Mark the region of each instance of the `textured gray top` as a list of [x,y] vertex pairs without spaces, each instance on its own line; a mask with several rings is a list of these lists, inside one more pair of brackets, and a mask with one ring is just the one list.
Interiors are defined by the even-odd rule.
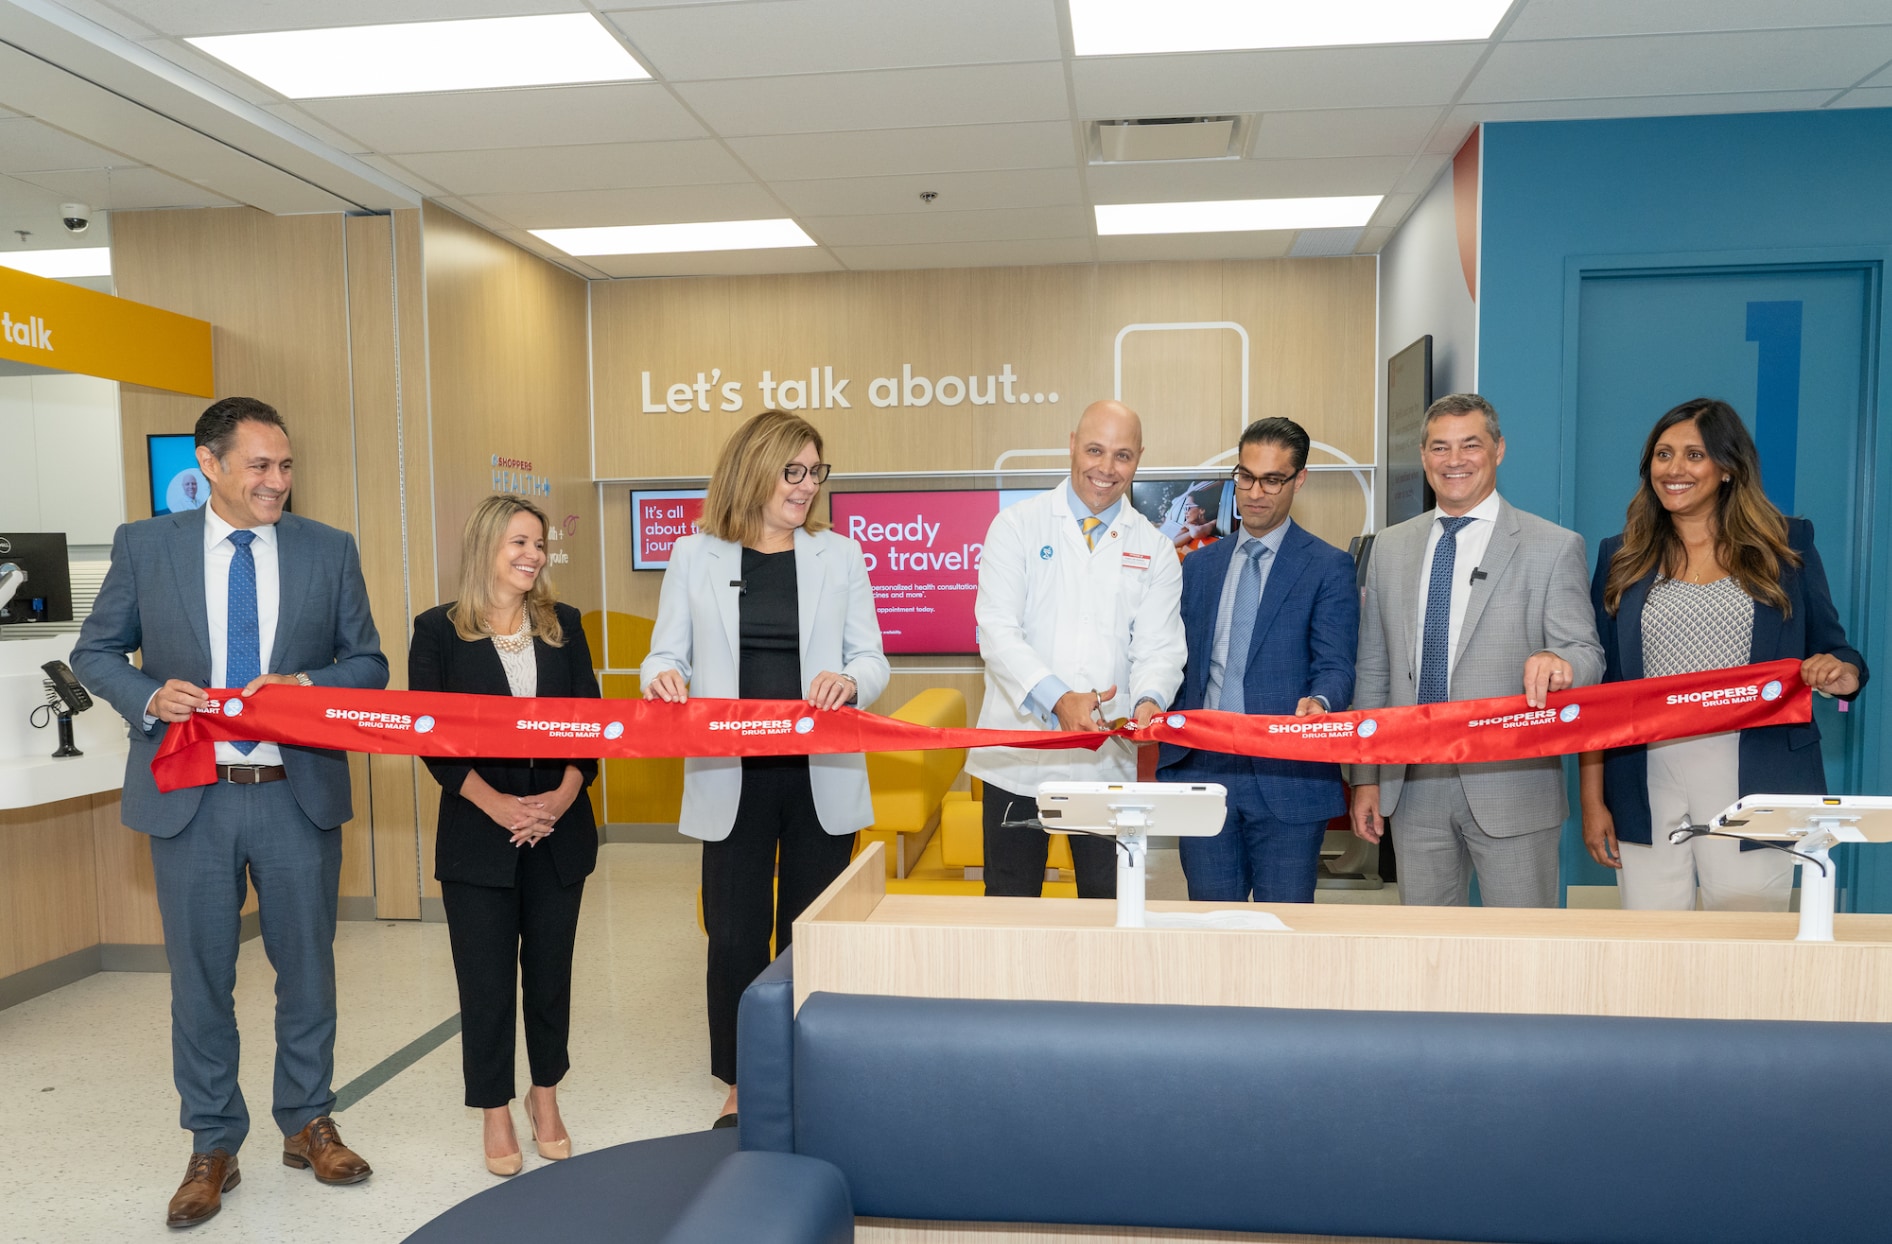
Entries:
[[1655,677],[1748,665],[1752,651],[1754,603],[1732,575],[1702,585],[1658,576],[1649,592],[1642,618],[1645,675]]

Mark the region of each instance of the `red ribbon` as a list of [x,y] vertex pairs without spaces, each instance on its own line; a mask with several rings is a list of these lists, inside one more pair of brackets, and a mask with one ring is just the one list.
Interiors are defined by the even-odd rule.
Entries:
[[267,685],[248,697],[220,690],[190,719],[170,726],[151,768],[161,791],[215,782],[214,742],[248,740],[359,752],[437,757],[636,758],[848,753],[1005,746],[1041,749],[1096,748],[1112,737],[1245,755],[1354,764],[1468,763],[1559,755],[1732,730],[1809,722],[1812,692],[1800,680],[1800,661],[1784,660],[1732,669],[1606,684],[1552,694],[1545,709],[1531,710],[1522,696],[1334,713],[1305,718],[1249,715],[1206,710],[1159,714],[1148,728],[1072,733],[928,727],[851,709],[815,710],[807,702],[692,699],[684,704],[623,700],[531,698]]

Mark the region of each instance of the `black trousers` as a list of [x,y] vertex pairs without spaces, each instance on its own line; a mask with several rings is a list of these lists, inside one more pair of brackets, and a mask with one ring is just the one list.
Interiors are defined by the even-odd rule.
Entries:
[[702,879],[704,921],[708,934],[707,1002],[713,1075],[734,1086],[737,1076],[737,1016],[742,991],[771,963],[770,938],[773,932],[777,954],[790,946],[793,920],[846,868],[852,856],[855,834],[826,834],[817,816],[806,765],[744,768],[738,810],[728,838],[703,844]]
[[523,977],[524,1016],[529,1067],[533,1085],[554,1087],[568,1071],[572,960],[584,881],[562,886],[548,850],[523,847],[515,885],[507,889],[447,881],[441,883],[461,1007],[463,1063],[468,1107],[493,1108],[507,1105],[516,1094],[514,1078],[519,977]]
[[[1035,819],[1038,811],[1035,797],[1009,792],[986,782],[983,795],[984,885],[986,896],[1041,897],[1049,850],[1049,837],[1042,829],[1004,826],[1003,822]],[[1114,838],[1072,833],[1070,840],[1079,898],[1116,898],[1116,863]]]

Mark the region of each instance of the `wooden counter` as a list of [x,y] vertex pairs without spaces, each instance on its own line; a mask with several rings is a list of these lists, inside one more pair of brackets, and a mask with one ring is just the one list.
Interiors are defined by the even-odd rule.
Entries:
[[[871,847],[795,922],[795,1004],[817,991],[918,996],[1354,1009],[1620,1015],[1692,1018],[1892,1021],[1892,915],[1839,915],[1834,944],[1797,943],[1798,917],[1793,914],[1424,908],[1365,905],[1261,905],[1288,924],[1290,932],[1114,928],[1114,901],[887,895],[883,866]],[[1230,905],[1152,902],[1151,911],[1213,910]]]

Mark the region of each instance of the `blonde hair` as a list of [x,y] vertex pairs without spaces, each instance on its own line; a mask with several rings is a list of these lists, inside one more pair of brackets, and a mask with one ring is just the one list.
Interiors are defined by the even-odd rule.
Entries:
[[[547,515],[532,502],[512,495],[492,495],[484,499],[468,518],[463,531],[459,594],[447,612],[459,638],[470,642],[490,638],[494,633],[486,620],[494,602],[492,568],[513,518],[522,513],[531,515],[540,522],[542,536],[550,532]],[[543,568],[524,601],[529,632],[552,647],[562,646],[564,638],[555,607],[557,599],[549,574]]]
[[[769,410],[752,417],[737,429],[724,444],[709,484],[699,527],[707,535],[741,545],[754,545],[763,536],[762,511],[783,478],[782,470],[811,442],[819,455],[823,449],[821,435],[809,421],[783,411]],[[829,525],[811,514],[802,524],[811,534],[824,530]]]

